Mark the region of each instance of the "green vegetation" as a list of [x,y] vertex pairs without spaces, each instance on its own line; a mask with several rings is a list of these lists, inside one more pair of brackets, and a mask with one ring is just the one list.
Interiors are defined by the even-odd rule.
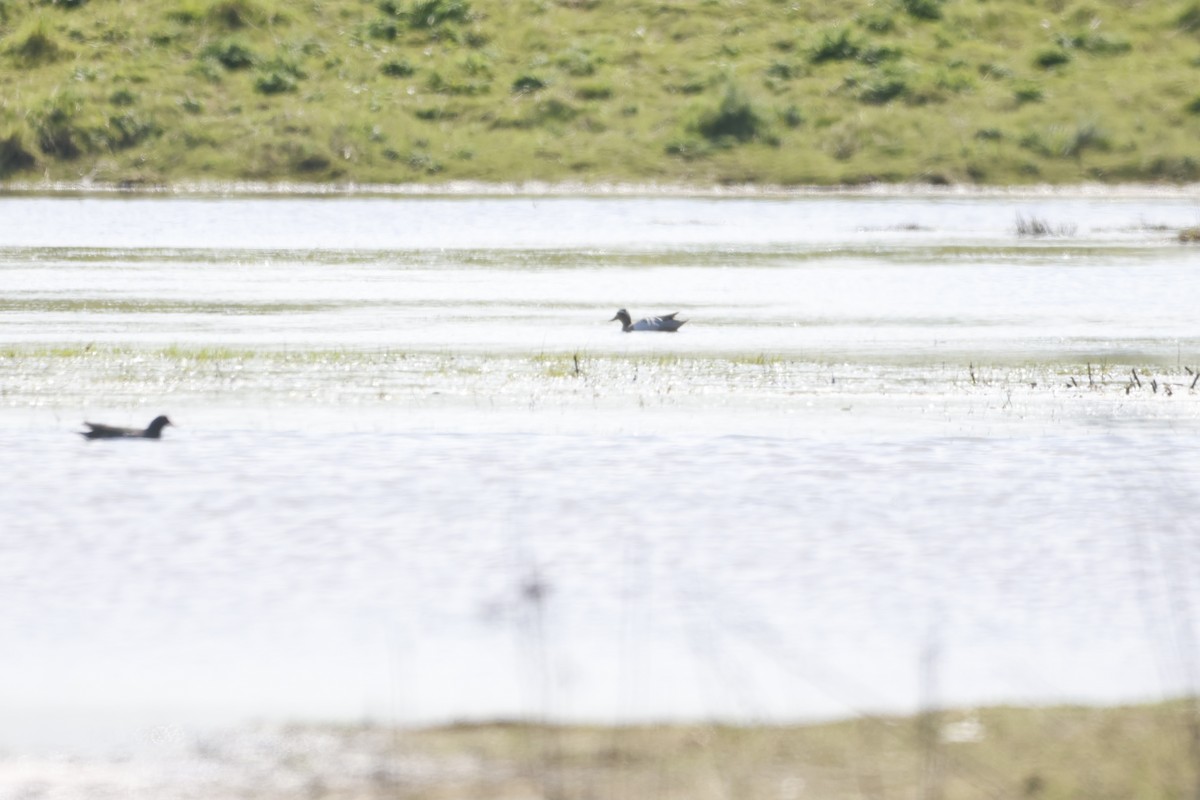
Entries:
[[[391,764],[418,761],[425,767],[420,780],[399,785],[407,797],[427,799],[552,797],[567,800],[598,797],[651,797],[671,800],[823,798],[827,800],[932,797],[960,800],[992,798],[1193,798],[1198,785],[1195,755],[1189,744],[1196,711],[1192,703],[1176,702],[1150,706],[1119,707],[986,708],[903,717],[864,716],[841,722],[794,726],[660,725],[617,727],[549,726],[515,722],[468,723],[428,729],[391,731],[368,727],[293,727],[290,735],[337,736],[360,761],[373,760],[384,775]],[[378,783],[348,794],[379,792]]]
[[25,183],[48,179],[125,185],[230,180],[405,183],[454,180],[815,184],[853,184],[870,181],[997,184],[1200,180],[1200,99],[1194,90],[1200,77],[1200,4],[1193,0],[1053,0],[900,0],[782,3],[775,0],[610,0],[325,0],[297,5],[274,0],[0,0],[0,180]]
[[1076,227],[1072,224],[1053,225],[1035,216],[1026,218],[1018,213],[1016,220],[1016,234],[1021,237],[1043,237],[1047,236],[1068,237],[1075,235]]

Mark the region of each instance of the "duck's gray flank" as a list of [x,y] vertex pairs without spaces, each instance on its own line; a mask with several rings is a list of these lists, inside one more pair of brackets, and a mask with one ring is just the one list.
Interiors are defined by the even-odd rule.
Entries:
[[84,422],[84,425],[90,430],[78,432],[87,439],[126,439],[130,438],[153,439],[159,439],[164,427],[174,424],[164,415],[160,415],[153,420],[147,428],[143,429],[119,427],[96,423]]
[[626,309],[620,309],[610,321],[620,320],[624,332],[644,331],[673,332],[677,331],[688,320],[677,320],[676,317],[679,312],[641,319],[634,323],[630,315]]

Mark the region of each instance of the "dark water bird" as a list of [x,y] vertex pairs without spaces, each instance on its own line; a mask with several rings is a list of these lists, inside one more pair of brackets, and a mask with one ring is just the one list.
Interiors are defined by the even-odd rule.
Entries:
[[90,430],[78,432],[87,439],[160,439],[163,428],[174,424],[164,415],[159,415],[144,429],[118,427],[95,423],[85,422],[84,424]]
[[620,309],[610,321],[621,320],[623,332],[646,331],[675,332],[688,320],[679,320],[675,319],[677,312],[660,316],[645,318],[634,322],[626,309]]

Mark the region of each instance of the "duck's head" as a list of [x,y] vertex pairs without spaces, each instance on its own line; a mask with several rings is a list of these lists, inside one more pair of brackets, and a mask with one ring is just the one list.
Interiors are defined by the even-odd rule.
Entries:
[[162,429],[173,424],[166,415],[160,415],[151,422],[147,429],[147,434],[151,437],[157,438],[161,433]]
[[620,320],[624,326],[631,325],[632,321],[630,316],[626,309],[619,309],[616,313],[614,317],[608,321],[613,321]]

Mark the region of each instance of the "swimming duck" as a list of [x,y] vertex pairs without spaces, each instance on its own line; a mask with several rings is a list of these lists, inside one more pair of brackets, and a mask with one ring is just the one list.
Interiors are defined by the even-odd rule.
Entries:
[[163,427],[174,424],[164,415],[160,415],[153,420],[145,430],[112,426],[87,422],[83,423],[90,430],[78,432],[87,439],[106,439],[131,438],[160,439]]
[[674,319],[678,312],[655,317],[644,318],[634,323],[631,317],[626,309],[620,309],[610,321],[621,320],[623,332],[644,331],[675,332],[687,321]]

